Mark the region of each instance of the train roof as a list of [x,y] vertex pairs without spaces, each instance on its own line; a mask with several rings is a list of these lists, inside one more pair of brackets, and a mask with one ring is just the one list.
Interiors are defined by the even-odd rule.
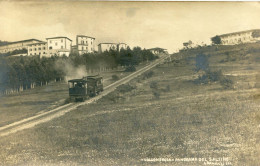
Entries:
[[87,82],[87,80],[83,79],[73,79],[71,80],[67,81],[69,82]]
[[81,79],[74,79],[67,81],[70,82],[87,82],[88,79],[94,79],[99,80],[97,79],[102,79],[102,77],[98,75],[93,75],[95,76],[90,76],[84,77]]

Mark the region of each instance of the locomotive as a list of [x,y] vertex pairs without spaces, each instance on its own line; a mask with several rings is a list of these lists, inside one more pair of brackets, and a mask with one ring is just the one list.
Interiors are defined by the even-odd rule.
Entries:
[[73,79],[68,81],[69,87],[69,92],[70,100],[73,101],[73,100],[78,101],[83,101],[88,98],[96,96],[98,94],[103,91],[103,79],[101,76],[97,75],[93,76],[90,76],[84,77],[81,79]]

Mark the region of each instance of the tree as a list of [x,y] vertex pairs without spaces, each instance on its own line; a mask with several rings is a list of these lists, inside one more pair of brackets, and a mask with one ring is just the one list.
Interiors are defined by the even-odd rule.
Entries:
[[211,38],[212,43],[217,45],[220,44],[221,44],[221,38],[217,35]]
[[260,36],[260,31],[259,30],[257,31],[253,31],[252,33],[252,37],[255,38],[259,38]]

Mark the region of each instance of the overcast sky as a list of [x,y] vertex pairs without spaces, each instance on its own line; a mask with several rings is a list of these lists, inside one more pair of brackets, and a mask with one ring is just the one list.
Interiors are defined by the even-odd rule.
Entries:
[[95,44],[102,42],[124,42],[132,46],[140,46],[143,48],[160,47],[168,49],[170,53],[182,47],[182,43],[191,40],[196,43],[210,43],[210,37],[220,34],[251,29],[260,29],[260,2],[110,2],[58,1],[54,2],[48,1],[41,2],[37,1],[0,1],[0,40],[11,41],[15,41],[33,38],[44,40],[48,37],[61,36],[66,36],[72,39],[75,45],[75,39],[77,34],[91,36],[96,38]]

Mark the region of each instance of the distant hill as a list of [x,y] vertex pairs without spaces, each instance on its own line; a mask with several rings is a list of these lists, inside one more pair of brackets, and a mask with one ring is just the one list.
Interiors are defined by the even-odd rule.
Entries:
[[5,41],[1,41],[0,39],[0,46],[5,45],[6,45],[11,42]]

